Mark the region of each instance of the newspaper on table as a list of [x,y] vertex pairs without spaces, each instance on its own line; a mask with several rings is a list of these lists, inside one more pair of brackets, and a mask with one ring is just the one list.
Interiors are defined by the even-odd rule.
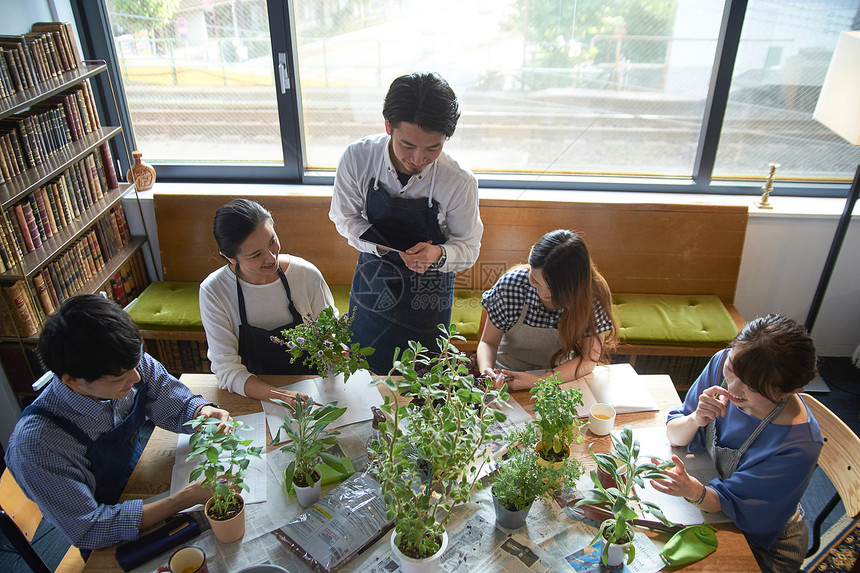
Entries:
[[357,474],[335,488],[320,500],[296,517],[272,532],[274,536],[293,552],[307,565],[315,570],[334,571],[341,567],[366,547],[372,544],[391,528],[392,522],[386,518],[386,507],[379,484],[367,474]]

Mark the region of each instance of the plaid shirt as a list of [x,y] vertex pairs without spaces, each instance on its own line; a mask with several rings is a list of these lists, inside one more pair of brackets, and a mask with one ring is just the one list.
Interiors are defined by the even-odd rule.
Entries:
[[[524,321],[526,325],[539,328],[556,328],[562,313],[561,309],[549,310],[541,302],[536,289],[528,281],[528,268],[518,268],[510,271],[503,275],[492,288],[485,292],[482,297],[482,304],[487,311],[488,317],[494,326],[503,331],[509,331],[518,320],[524,307],[527,309]],[[599,301],[594,300],[595,321],[597,333],[605,332],[613,329],[610,318]],[[592,336],[587,331],[584,336]]]
[[[15,479],[28,497],[37,503],[45,518],[63,532],[73,544],[82,549],[94,549],[137,538],[142,514],[142,500],[132,500],[110,506],[97,503],[93,497],[96,485],[87,456],[87,446],[82,444],[51,421],[39,415],[31,415],[18,421],[10,441],[5,460]],[[113,429],[130,412],[138,388],[134,388],[127,397],[117,400],[95,400],[74,392],[55,376],[36,402],[53,414],[65,417],[93,440]],[[148,381],[148,391],[145,397],[147,417],[161,427],[175,432],[192,433],[191,426],[182,426],[206,400],[192,392],[172,376],[153,358],[144,352],[137,368],[142,379]]]

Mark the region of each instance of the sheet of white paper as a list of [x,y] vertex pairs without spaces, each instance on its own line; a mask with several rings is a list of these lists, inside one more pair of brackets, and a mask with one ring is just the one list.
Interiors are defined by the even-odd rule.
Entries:
[[[189,483],[190,474],[196,466],[196,460],[186,461],[190,451],[189,440],[190,434],[179,434],[171,480],[170,495],[175,494]],[[265,458],[267,454],[261,453],[261,459],[252,458],[250,463],[247,477],[245,482],[251,490],[241,493],[247,503],[257,503],[266,501],[266,474],[268,470]],[[234,418],[252,427],[253,431],[246,432],[247,437],[253,439],[252,446],[262,446],[265,452],[266,443],[265,420],[263,412]]]
[[[347,407],[346,411],[341,417],[330,424],[328,428],[333,429],[359,422],[372,419],[371,406],[380,406],[383,400],[378,390],[370,385],[372,381],[370,373],[365,370],[360,370],[347,379],[345,384],[339,381],[329,386],[324,382],[324,378],[316,378],[304,380],[282,387],[281,389],[299,392],[310,396],[317,402],[322,404],[337,400],[339,407]],[[285,410],[282,406],[266,402],[262,402],[270,434],[274,438],[284,421]],[[282,432],[281,439],[285,438]]]
[[655,400],[644,386],[637,379],[637,374],[631,365],[626,363],[621,363],[605,366],[596,366],[592,373],[570,384],[581,389],[583,396],[583,406],[577,408],[577,412],[580,417],[588,417],[589,409],[594,403],[601,402],[613,405],[618,413],[626,413],[659,410]]
[[[634,437],[640,441],[640,455],[644,457],[655,457],[666,460],[670,459],[673,453],[683,461],[687,472],[705,485],[718,476],[712,460],[706,453],[690,454],[685,447],[672,448],[666,436],[665,428],[639,428],[634,431]],[[689,525],[706,522],[717,523],[729,521],[728,517],[721,512],[712,513],[704,512],[680,497],[670,496],[654,490],[649,480],[645,480],[646,487],[640,491],[641,499],[655,503],[662,509],[666,518],[675,523]],[[612,433],[618,438],[618,431]]]

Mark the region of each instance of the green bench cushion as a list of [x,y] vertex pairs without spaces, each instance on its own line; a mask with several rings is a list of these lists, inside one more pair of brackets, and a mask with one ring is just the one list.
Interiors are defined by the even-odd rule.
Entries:
[[[477,340],[479,332],[482,309],[480,302],[483,290],[455,290],[451,318],[451,323],[456,325],[460,334],[468,339]],[[349,311],[349,293],[350,287],[345,285],[330,285],[336,307],[341,314]]]
[[631,344],[653,344],[695,346],[714,346],[728,343],[737,333],[737,329],[731,316],[717,295],[656,295],[613,293],[613,313],[619,326],[619,342]]
[[199,308],[199,282],[156,281],[150,284],[141,294],[130,308],[128,312],[139,328],[146,330],[173,330],[204,331]]

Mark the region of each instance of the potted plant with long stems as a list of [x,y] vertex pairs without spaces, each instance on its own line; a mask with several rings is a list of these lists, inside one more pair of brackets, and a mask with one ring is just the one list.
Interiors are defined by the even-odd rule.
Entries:
[[454,326],[448,331],[440,325],[443,334],[437,341],[439,352],[431,357],[420,343],[410,341],[407,350],[396,350],[392,371],[381,383],[389,390],[381,407],[388,419],[379,423],[379,438],[372,443],[369,455],[375,461],[370,470],[381,486],[387,507],[387,516],[396,523],[391,539],[392,549],[406,572],[419,565],[422,571],[435,570],[447,544],[446,525],[455,506],[470,500],[472,488],[481,487],[478,478],[481,469],[491,456],[484,443],[502,437],[491,429],[491,425],[506,418],[504,413],[492,407],[495,402],[508,400],[506,388],[496,390],[489,384],[477,384],[467,367],[468,358],[457,350],[451,341],[459,339]]
[[524,525],[532,505],[537,498],[561,493],[565,483],[570,484],[574,483],[582,473],[582,467],[579,461],[574,458],[568,458],[558,467],[538,463],[538,455],[534,448],[539,438],[536,424],[528,424],[523,427],[509,432],[506,438],[509,444],[509,456],[500,463],[492,477],[492,492],[497,523],[509,529],[515,529]]
[[583,404],[581,391],[577,388],[562,389],[560,385],[561,381],[556,374],[539,381],[530,391],[534,403],[533,410],[536,416],[535,422],[540,431],[541,439],[536,448],[541,458],[550,463],[561,463],[570,456],[570,448],[573,443],[581,443],[583,439],[580,431],[583,423],[578,420],[576,407]]
[[292,483],[301,506],[308,507],[320,499],[321,472],[319,466],[324,464],[340,472],[346,472],[346,468],[338,457],[325,450],[324,446],[336,444],[339,432],[327,429],[329,425],[345,413],[346,408],[338,408],[335,401],[317,407],[311,400],[304,401],[298,400],[294,405],[280,400],[274,400],[285,408],[284,422],[277,431],[272,443],[279,443],[282,430],[291,441],[282,447],[280,451],[293,454],[294,458],[284,471],[285,484]]
[[670,526],[675,525],[667,520],[659,506],[651,502],[640,500],[635,486],[644,487],[644,479],[665,478],[663,471],[674,464],[670,461],[659,461],[655,463],[649,458],[640,461],[640,443],[634,438],[631,424],[626,424],[619,439],[612,434],[613,450],[605,454],[597,454],[589,447],[590,454],[597,464],[617,485],[607,488],[601,483],[597,469],[590,471],[590,478],[596,487],[585,492],[586,497],[576,502],[573,508],[585,505],[598,505],[610,508],[613,516],[603,521],[590,544],[603,540],[601,558],[604,564],[614,566],[621,564],[627,555],[627,564],[632,563],[635,557],[635,547],[632,543],[635,531],[632,521],[638,518],[637,505],[644,512],[651,514],[665,525]]
[[193,482],[203,476],[203,487],[210,489],[212,495],[205,507],[205,513],[218,540],[227,543],[235,541],[243,536],[245,528],[244,513],[245,505],[239,491],[250,491],[245,481],[251,458],[259,458],[263,448],[259,446],[251,446],[253,439],[244,439],[240,436],[241,432],[254,429],[240,421],[234,420],[222,422],[216,418],[201,416],[185,423],[194,427],[198,430],[190,436],[189,443],[191,450],[186,461],[196,459],[198,466],[191,472],[189,481]]
[[273,341],[286,347],[292,362],[301,359],[303,364],[315,370],[320,376],[330,380],[341,374],[345,375],[344,380],[360,369],[368,369],[366,357],[374,353],[374,349],[370,347],[363,347],[358,343],[350,343],[351,335],[350,327],[354,315],[346,314],[338,315],[334,307],[326,307],[315,317],[309,314],[302,323],[290,329],[283,330],[281,334],[285,338],[270,337]]

